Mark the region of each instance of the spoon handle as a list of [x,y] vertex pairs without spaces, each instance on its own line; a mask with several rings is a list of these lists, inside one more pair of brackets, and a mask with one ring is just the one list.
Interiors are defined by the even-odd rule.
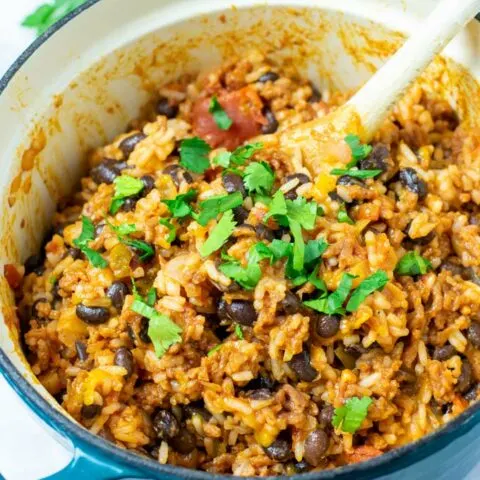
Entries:
[[363,88],[348,102],[359,114],[365,130],[365,136],[364,141],[371,139],[374,133],[380,126],[392,107],[400,98],[413,81],[417,78],[433,59],[465,25],[471,19],[480,11],[480,0],[442,0],[424,22],[419,25],[418,29],[383,67],[379,69]]

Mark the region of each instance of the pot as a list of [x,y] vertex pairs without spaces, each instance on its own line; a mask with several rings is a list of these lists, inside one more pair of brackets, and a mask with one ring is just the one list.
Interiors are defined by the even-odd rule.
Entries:
[[[156,86],[183,73],[208,68],[234,55],[255,47],[268,52],[280,62],[296,62],[301,72],[323,88],[347,89],[358,87],[391,55],[434,4],[434,0],[345,0],[341,2],[294,0],[235,0],[235,7],[222,0],[195,2],[184,0],[112,0],[106,1],[88,0],[85,4],[53,27],[30,46],[0,81],[0,142],[3,151],[0,193],[3,214],[0,223],[0,263],[22,264],[27,257],[38,250],[58,201],[73,190],[85,168],[85,152],[108,141],[126,128],[128,121],[140,115],[143,106]],[[71,454],[72,459],[66,468],[51,477],[56,479],[89,477],[104,480],[123,478],[208,479],[211,474],[165,465],[118,448],[99,437],[92,435],[68,416],[35,378],[24,358],[20,345],[13,295],[5,278],[0,276],[0,371],[47,429]],[[480,402],[443,428],[415,442],[363,463],[323,472],[301,475],[302,479],[371,479],[464,478],[477,462],[480,452]],[[472,22],[436,62],[427,75],[449,100],[455,103],[460,116],[475,127],[480,121],[480,61],[480,25]]]

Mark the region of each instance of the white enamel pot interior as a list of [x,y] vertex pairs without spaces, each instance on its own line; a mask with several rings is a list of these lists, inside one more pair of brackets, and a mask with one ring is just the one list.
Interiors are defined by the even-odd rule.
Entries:
[[[435,0],[316,0],[273,0],[269,1],[237,0],[234,8],[229,1],[149,0],[88,0],[78,15],[72,15],[41,38],[14,64],[0,84],[0,142],[2,146],[0,178],[0,198],[2,205],[0,228],[0,263],[22,264],[26,258],[38,249],[59,199],[69,194],[77,185],[85,167],[84,156],[89,149],[107,142],[126,128],[128,121],[138,116],[157,87],[185,72],[197,72],[253,48],[263,50],[279,62],[295,62],[300,72],[320,87],[344,90],[360,86],[388,58],[435,4]],[[432,71],[439,89],[458,109],[462,118],[475,125],[480,117],[480,91],[475,79],[480,79],[480,24],[474,22],[448,46],[444,57]],[[0,341],[4,369],[10,381],[16,382],[18,391],[39,409],[37,399],[42,398],[56,410],[58,405],[34,377],[25,362],[17,341],[14,299],[4,277],[0,275]],[[47,417],[51,418],[53,410],[47,409]],[[68,421],[74,431],[79,428]]]

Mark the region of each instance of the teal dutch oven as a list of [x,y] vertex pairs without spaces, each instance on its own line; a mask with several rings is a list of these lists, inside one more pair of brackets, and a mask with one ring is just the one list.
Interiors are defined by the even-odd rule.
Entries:
[[[296,57],[300,71],[321,86],[343,90],[358,87],[382,64],[434,5],[434,0],[344,0],[340,2],[329,0],[237,0],[234,7],[225,0],[89,0],[32,44],[12,66],[0,82],[0,143],[2,147],[0,186],[1,214],[0,223],[0,260],[2,264],[21,263],[39,248],[57,202],[72,191],[86,167],[82,160],[86,151],[107,142],[126,127],[128,121],[138,116],[150,95],[149,88],[188,72],[195,72],[212,66],[231,56],[255,48],[268,51],[280,63]],[[24,359],[18,337],[13,295],[3,275],[0,279],[0,371],[48,432],[71,454],[71,463],[48,479],[180,479],[203,480],[222,476],[158,463],[117,447],[83,428],[67,415],[35,378]],[[305,480],[382,479],[397,480],[465,478],[480,461],[480,406],[479,402],[439,430],[417,441],[365,462],[328,471],[294,476]],[[458,103],[460,116],[474,125],[480,121],[480,59],[480,24],[473,23],[446,48],[442,61],[457,81],[445,81],[445,94],[454,102],[462,98],[478,100]],[[352,49],[338,40],[346,35],[357,54],[352,58]],[[370,42],[375,42],[376,48],[368,48]]]

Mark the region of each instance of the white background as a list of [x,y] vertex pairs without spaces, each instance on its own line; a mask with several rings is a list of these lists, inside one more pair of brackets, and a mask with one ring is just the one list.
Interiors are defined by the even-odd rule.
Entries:
[[[68,463],[68,453],[51,439],[17,396],[0,375],[0,473],[8,480],[36,480],[59,469]],[[0,0],[2,4],[0,20],[0,77],[15,59],[28,45],[34,38],[34,33],[20,26],[21,20],[44,0]],[[477,472],[471,474],[467,480],[480,479],[480,464]]]

